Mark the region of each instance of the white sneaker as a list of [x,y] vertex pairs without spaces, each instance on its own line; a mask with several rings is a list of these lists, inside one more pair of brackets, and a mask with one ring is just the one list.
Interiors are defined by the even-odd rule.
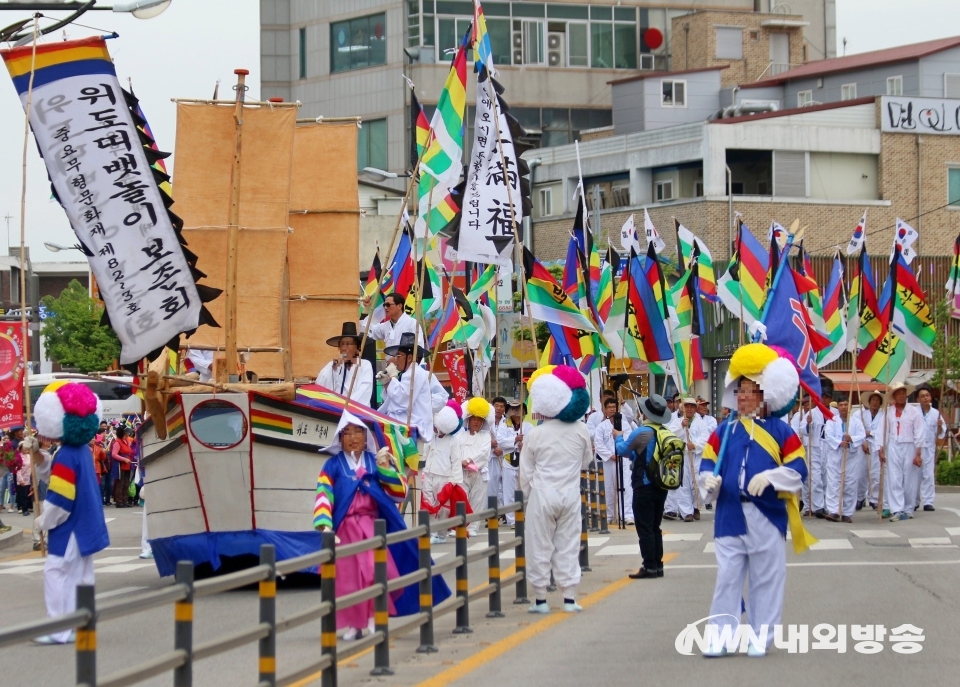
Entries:
[[549,607],[547,603],[540,604],[536,603],[532,603],[528,608],[528,613],[532,613],[547,614],[550,612]]
[[361,634],[361,630],[354,628],[348,628],[342,636],[343,640],[348,642],[353,641],[359,638]]
[[767,648],[755,645],[753,642],[750,642],[748,647],[747,656],[753,658],[766,656],[766,649]]
[[563,610],[568,613],[573,613],[580,612],[584,609],[578,603],[575,602],[571,603],[564,603]]
[[625,525],[630,526],[636,525],[635,524],[635,522],[633,518],[630,518],[625,521]]
[[146,551],[141,553],[139,556],[140,559],[154,559],[154,555],[152,551],[153,550],[149,551]]
[[710,658],[725,657],[731,654],[729,654],[725,645],[721,645],[720,647],[712,647],[703,652],[702,656],[706,658]]
[[446,537],[435,534],[432,534],[430,540],[430,545],[444,544],[446,541]]

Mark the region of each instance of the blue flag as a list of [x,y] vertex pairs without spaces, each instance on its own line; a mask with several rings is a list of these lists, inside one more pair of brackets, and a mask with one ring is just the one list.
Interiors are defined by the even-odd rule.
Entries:
[[763,319],[766,330],[765,344],[782,348],[791,354],[800,369],[800,378],[807,391],[821,396],[821,388],[816,360],[817,356],[808,333],[812,327],[806,308],[798,292],[788,261],[782,261],[774,280],[773,289],[768,296]]

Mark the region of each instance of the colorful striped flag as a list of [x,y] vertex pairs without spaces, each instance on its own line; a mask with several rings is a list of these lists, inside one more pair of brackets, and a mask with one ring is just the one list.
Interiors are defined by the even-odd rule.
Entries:
[[474,0],[473,46],[475,67],[478,73],[482,64],[490,74],[496,76],[497,73],[493,63],[491,43],[487,28],[483,11],[479,0]]
[[949,277],[945,287],[947,289],[949,300],[951,304],[953,317],[960,317],[960,234],[955,241],[953,258]]
[[719,302],[716,279],[711,255],[705,243],[698,238],[676,219],[675,224],[679,247],[678,260],[681,266],[688,264],[693,260],[695,249],[698,253],[698,290],[701,297],[712,303]]
[[801,238],[800,247],[800,252],[797,257],[795,270],[799,276],[797,283],[800,294],[803,298],[813,325],[817,332],[826,337],[826,327],[824,319],[823,305],[819,287],[814,274],[812,263],[808,254],[803,250],[803,242]]
[[[894,300],[893,292],[896,288],[897,271],[895,262],[891,259],[889,275],[876,307],[874,319],[864,323],[864,319],[872,314],[865,310],[861,318],[861,330],[860,341],[862,349],[857,357],[857,367],[874,379],[887,385],[905,380],[909,372],[911,358],[908,347],[896,334],[890,324],[893,316]],[[876,335],[871,337],[870,331],[877,331]],[[866,286],[866,279],[860,283]]]
[[457,306],[455,298],[448,297],[447,302],[434,328],[428,337],[427,348],[431,349],[435,349],[439,342],[448,340],[445,335],[454,331],[460,319],[460,315]]
[[608,256],[600,271],[600,276],[597,285],[596,310],[601,326],[607,322],[614,297],[614,271],[619,261],[619,256],[614,257],[610,256],[613,251],[612,247],[608,247]]
[[630,357],[625,345],[624,327],[625,329],[629,279],[626,269],[614,291],[609,310],[606,317],[603,321],[602,335],[607,345],[615,357],[622,358]]
[[403,231],[392,260],[382,276],[381,292],[385,294],[396,293],[406,297],[415,283],[416,275],[416,267],[413,260],[412,251],[412,245],[408,231]]
[[894,300],[891,323],[894,330],[910,349],[928,358],[933,356],[933,345],[936,338],[936,331],[931,311],[926,301],[926,297],[908,264],[905,256],[899,245],[895,245],[895,252],[891,274],[895,274],[895,281],[893,289]]
[[881,322],[874,277],[865,245],[863,245],[855,265],[850,287],[847,317],[847,350],[852,351],[865,348],[870,342],[882,339],[885,325]]
[[699,355],[699,336],[702,332],[702,325],[697,296],[693,287],[696,280],[696,260],[690,264],[681,277],[669,291],[668,303],[676,363],[678,387],[682,394],[693,388],[694,379],[703,379],[702,359]]
[[673,360],[674,356],[665,325],[666,313],[654,290],[651,286],[652,280],[660,283],[662,292],[662,275],[656,255],[654,243],[649,242],[646,264],[642,264],[639,257],[632,255],[629,264],[629,278],[626,314],[625,337],[628,349],[636,349],[637,356],[649,362]]
[[528,248],[523,247],[523,264],[532,318],[546,322],[550,322],[573,329],[594,330],[593,324],[581,313],[579,308]]
[[[431,134],[420,160],[418,188],[418,215],[415,226],[415,235],[419,238],[435,235],[455,214],[454,210],[443,222],[444,212],[451,209],[447,201],[449,190],[457,184],[461,176],[466,102],[466,79],[467,67],[466,51],[473,31],[472,24],[464,36],[455,56],[431,123]],[[434,208],[440,213],[433,213]]]
[[718,296],[725,306],[734,317],[741,318],[749,326],[760,319],[767,292],[766,282],[769,265],[769,258],[764,248],[742,221],[738,221],[738,232],[734,247],[734,254],[725,273],[718,282]]
[[484,270],[474,281],[467,294],[467,299],[472,302],[479,300],[481,296],[488,293],[493,289],[497,282],[497,264],[490,263]]
[[846,296],[844,292],[843,273],[843,262],[838,251],[835,259],[825,293],[823,305],[823,315],[826,336],[831,342],[830,346],[819,352],[818,357],[818,363],[821,368],[839,358],[846,349],[847,341],[846,312],[844,311],[846,303]]
[[409,82],[411,87],[411,131],[415,133],[411,137],[411,167],[415,168],[419,160],[428,141],[430,133],[430,123],[426,116],[425,112],[414,91],[412,82]]

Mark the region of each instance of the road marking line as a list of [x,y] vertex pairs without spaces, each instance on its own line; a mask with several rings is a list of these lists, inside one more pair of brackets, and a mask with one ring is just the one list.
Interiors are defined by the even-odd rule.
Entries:
[[634,544],[624,545],[613,545],[604,547],[599,551],[594,553],[594,555],[601,556],[626,555],[634,555],[639,554],[639,546],[635,542]]
[[703,552],[704,553],[715,553],[715,542],[710,542],[705,545]]
[[137,591],[148,588],[143,586],[134,586],[132,587],[125,587],[107,592],[96,594],[96,599],[99,600]]
[[[467,675],[520,644],[540,634],[546,630],[576,615],[575,613],[552,612],[547,617],[524,628],[498,641],[439,674],[421,683],[416,687],[443,687],[452,683]],[[632,579],[624,577],[581,599],[579,603],[585,609],[599,602],[630,584]],[[664,555],[664,564],[680,554],[674,553]]]
[[29,566],[10,568],[0,570],[0,574],[16,574],[25,575],[30,573],[43,571],[44,565],[29,567]]
[[822,539],[810,547],[811,550],[840,550],[851,549],[853,548],[851,542],[847,539]]
[[957,515],[960,516],[960,509],[953,508],[949,507],[941,506],[940,509],[952,512]]
[[592,547],[597,547],[602,545],[609,541],[610,537],[608,536],[602,536],[600,537],[588,537],[588,545]]
[[109,556],[98,559],[94,559],[94,564],[96,565],[117,564],[124,563],[135,560],[139,557],[135,556]]
[[103,573],[124,573],[129,572],[146,567],[152,567],[153,563],[141,563],[139,564],[133,563],[127,564],[119,564],[106,566],[102,568],[97,568],[96,571],[98,574]]
[[899,538],[899,535],[889,530],[850,530],[852,534],[860,538]]
[[142,550],[140,546],[134,547],[107,547],[104,551],[111,551],[132,550]]
[[679,534],[663,534],[663,542],[690,541],[696,542],[701,540],[703,536],[703,533],[683,533]]
[[909,542],[912,548],[930,548],[928,547],[945,548],[951,547],[954,548],[958,548],[957,545],[952,544],[950,537],[930,537],[928,538],[910,538]]
[[960,527],[947,527],[945,528],[949,536],[960,536]]

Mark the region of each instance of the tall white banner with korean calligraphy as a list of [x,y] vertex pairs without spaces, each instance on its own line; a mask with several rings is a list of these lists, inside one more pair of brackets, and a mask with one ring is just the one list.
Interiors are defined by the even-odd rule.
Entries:
[[494,86],[489,78],[478,84],[474,142],[463,204],[457,252],[459,260],[508,266],[511,264],[514,236],[513,219],[519,224],[522,218],[522,206],[517,159],[507,120],[502,109],[498,107],[500,140],[498,145],[496,127],[494,123]]
[[190,267],[181,248],[103,39],[93,38],[38,46],[34,62],[31,45],[1,52],[25,108],[32,64],[34,69],[30,123],[54,189],[81,244],[90,252],[89,261],[112,325],[122,345],[120,364],[134,363],[183,332],[197,328],[202,305]]

